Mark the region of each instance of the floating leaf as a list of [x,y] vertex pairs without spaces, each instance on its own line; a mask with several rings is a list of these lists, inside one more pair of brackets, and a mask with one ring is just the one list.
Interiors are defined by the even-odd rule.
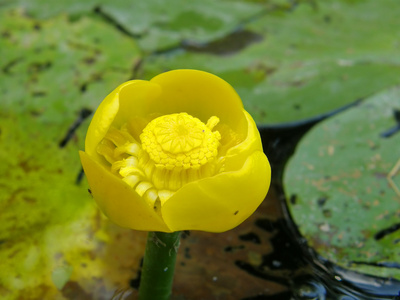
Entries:
[[118,2],[106,3],[101,6],[101,10],[107,15],[111,17],[131,33],[141,36],[139,43],[144,50],[148,52],[173,48],[179,46],[183,40],[189,39],[201,43],[205,43],[215,39],[220,38],[232,31],[241,23],[259,13],[263,7],[255,3],[246,3],[242,1],[218,1],[208,0],[196,1],[174,0],[169,1],[167,6],[164,0],[154,0],[150,2],[134,1],[128,5],[123,0]]
[[152,52],[179,46],[183,40],[189,39],[202,43],[222,37],[235,29],[238,25],[262,11],[262,6],[256,3],[248,3],[238,0],[229,1],[223,0],[218,1],[208,0],[197,1],[171,0],[167,3],[163,0],[142,1],[138,0],[129,1],[121,0],[110,1],[104,0],[73,1],[67,0],[62,0],[55,2],[49,2],[45,0],[19,0],[9,4],[5,7],[17,5],[23,8],[31,15],[36,18],[47,18],[66,13],[76,18],[86,15],[94,11],[99,16],[118,27],[130,35],[137,37],[142,49],[148,52]]
[[43,115],[47,118],[59,119],[58,113],[76,113],[84,106],[96,107],[104,97],[104,93],[111,90],[121,82],[127,80],[136,61],[140,59],[139,51],[134,41],[124,36],[103,22],[95,21],[89,18],[83,18],[75,22],[69,22],[65,16],[61,16],[56,19],[40,22],[23,16],[17,12],[3,12],[1,18],[3,35],[0,41],[0,49],[3,60],[1,66],[5,75],[0,86],[0,91],[3,109],[11,109],[15,112],[28,112],[38,115],[47,112]]
[[[64,16],[44,21],[38,21],[25,17],[17,11],[1,13],[2,25],[0,42],[2,78],[0,85],[0,160],[0,246],[0,292],[2,299],[58,299],[73,290],[72,298],[77,299],[78,292],[86,296],[81,299],[109,299],[118,287],[127,287],[130,278],[134,278],[143,249],[144,237],[127,230],[117,229],[102,218],[87,191],[87,184],[77,185],[76,180],[81,168],[78,152],[84,145],[84,133],[89,123],[82,119],[99,104],[105,93],[130,76],[130,70],[139,53],[134,41],[105,24],[86,17],[72,23]],[[127,246],[133,259],[127,263],[118,256],[124,251],[111,246],[116,239],[120,240],[119,245]],[[70,135],[70,140],[61,145],[59,144],[75,121],[83,122],[81,129]],[[108,272],[110,279],[93,282],[93,278],[101,277]]]
[[[247,25],[239,38],[245,42],[237,53],[232,53],[232,44],[228,42],[222,43],[215,41],[208,45],[185,45],[186,51],[178,51],[156,56],[147,60],[145,71],[146,77],[150,78],[161,71],[179,68],[196,68],[214,73],[231,83],[243,99],[246,109],[253,115],[257,122],[271,124],[300,120],[328,112],[400,82],[399,30],[400,22],[397,13],[400,3],[395,0],[385,0],[378,2],[371,0],[352,3],[341,1],[318,1],[316,7],[304,3],[285,13],[279,9],[256,19]],[[224,44],[226,49],[220,49]]]
[[[395,133],[394,128],[400,129],[399,121],[393,113],[400,110],[400,88],[398,87],[383,92],[368,99],[363,103],[323,122],[312,130],[299,144],[296,153],[287,166],[284,181],[289,207],[294,220],[303,236],[308,240],[309,245],[326,258],[343,267],[364,273],[390,278],[400,279],[400,249],[399,245],[400,237],[400,194],[396,193],[394,186],[389,184],[387,177],[400,158],[400,130]],[[399,177],[392,177],[398,187],[400,183]],[[388,131],[394,133],[389,137],[385,136]]]

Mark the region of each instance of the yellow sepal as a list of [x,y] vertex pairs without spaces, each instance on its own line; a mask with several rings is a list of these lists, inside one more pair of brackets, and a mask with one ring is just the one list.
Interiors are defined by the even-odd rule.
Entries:
[[83,167],[91,189],[92,194],[98,205],[105,215],[118,225],[122,227],[126,227],[146,231],[152,231],[171,232],[162,219],[152,207],[151,207],[128,185],[90,157],[87,153],[80,151],[79,153]]

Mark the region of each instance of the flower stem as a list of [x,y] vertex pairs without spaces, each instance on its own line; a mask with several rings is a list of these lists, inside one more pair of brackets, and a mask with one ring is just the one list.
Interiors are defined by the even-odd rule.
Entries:
[[167,300],[170,298],[171,294],[174,272],[176,257],[180,242],[180,232],[167,233],[157,232],[149,232],[146,247],[139,290],[139,300],[147,300],[152,299],[163,300]]

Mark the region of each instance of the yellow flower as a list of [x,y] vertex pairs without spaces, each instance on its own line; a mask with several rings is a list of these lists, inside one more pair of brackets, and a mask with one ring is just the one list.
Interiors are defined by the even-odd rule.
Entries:
[[264,199],[269,188],[271,172],[269,163],[262,150],[261,140],[255,122],[245,110],[239,97],[232,87],[220,78],[205,72],[193,70],[176,70],[161,74],[149,81],[133,80],[121,85],[105,98],[96,111],[87,133],[84,152],[80,152],[81,161],[94,198],[103,212],[118,225],[138,230],[169,232],[184,230],[200,230],[212,232],[222,232],[237,226],[252,214]]

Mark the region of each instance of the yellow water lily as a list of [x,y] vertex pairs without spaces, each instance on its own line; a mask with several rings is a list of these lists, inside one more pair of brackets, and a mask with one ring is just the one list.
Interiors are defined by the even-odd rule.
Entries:
[[175,70],[158,75],[149,81],[133,80],[122,84],[103,100],[96,112],[88,129],[85,144],[85,152],[80,152],[81,161],[93,196],[101,210],[116,224],[137,230],[169,232],[184,230],[199,230],[213,232],[221,232],[234,228],[250,216],[264,199],[269,188],[271,172],[269,163],[263,151],[260,136],[253,118],[244,110],[241,100],[233,88],[221,78],[206,72],[194,70]]

